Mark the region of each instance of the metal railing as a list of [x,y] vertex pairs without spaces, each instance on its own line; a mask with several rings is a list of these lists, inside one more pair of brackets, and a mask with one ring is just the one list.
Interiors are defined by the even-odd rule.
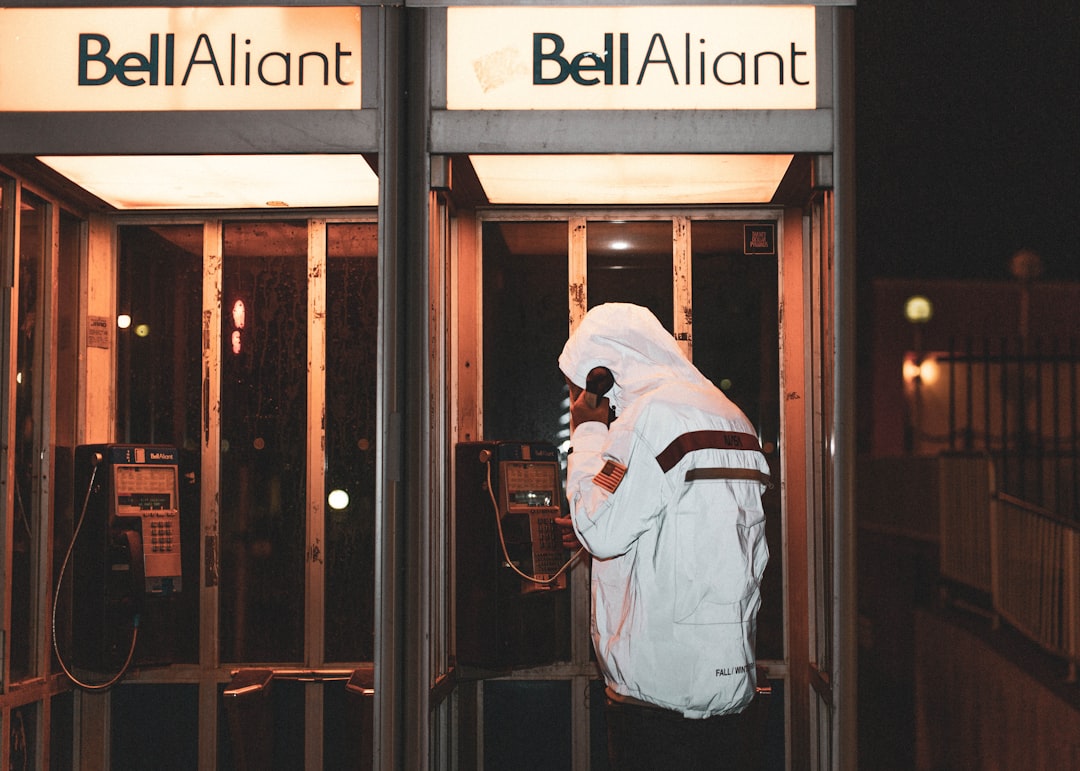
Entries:
[[993,463],[989,458],[949,457],[939,457],[940,573],[948,579],[990,594],[993,612],[1042,648],[1067,660],[1069,681],[1075,681],[1080,660],[1080,524],[997,490]]
[[994,496],[991,506],[991,565],[994,611],[1014,627],[1045,649],[1066,658],[1069,663],[1069,680],[1075,681],[1080,660],[1080,527],[1053,514],[1003,493]]
[[995,456],[999,489],[1080,522],[1080,343],[1079,339],[971,338],[950,340],[949,350],[919,353],[920,360],[935,363],[934,379],[917,378],[910,395],[915,445],[910,450],[929,457],[942,453],[985,453]]
[[939,485],[938,497],[940,514],[939,523],[940,544],[939,571],[943,577],[959,582],[983,592],[991,593],[993,584],[992,567],[992,529],[990,516],[994,474],[991,462],[985,457],[950,456],[937,458]]

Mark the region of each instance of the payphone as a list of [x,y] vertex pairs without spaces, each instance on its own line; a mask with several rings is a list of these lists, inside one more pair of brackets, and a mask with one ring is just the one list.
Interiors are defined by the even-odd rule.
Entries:
[[[122,672],[131,664],[168,664],[171,658],[169,647],[176,595],[182,591],[179,452],[174,446],[122,444],[81,445],[75,450],[74,500],[81,503],[69,552],[73,585],[72,608],[72,658],[74,663],[93,672]],[[144,643],[136,649],[136,641],[141,635]]]
[[503,671],[518,666],[533,666],[569,659],[569,603],[567,585],[570,554],[563,549],[555,520],[564,509],[558,450],[544,442],[461,442],[456,446],[455,533],[456,580],[456,661],[464,676],[469,676],[468,669]]

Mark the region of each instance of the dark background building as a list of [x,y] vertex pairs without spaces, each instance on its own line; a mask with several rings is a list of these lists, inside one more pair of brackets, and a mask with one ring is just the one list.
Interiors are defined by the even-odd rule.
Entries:
[[[1076,425],[1080,225],[1077,220],[1080,118],[1080,8],[1063,0],[994,3],[887,2],[860,2],[856,22],[859,400],[860,763],[877,768],[1033,767],[1033,755],[1018,761],[1014,746],[1036,746],[1075,767],[1080,751],[1068,737],[1080,709],[1074,664],[1051,647],[1009,604],[1004,565],[1010,561],[1041,569],[1055,560],[1053,547],[1024,550],[1024,537],[1059,516],[1065,539],[1076,537]],[[1055,602],[1053,582],[1026,587],[1015,601],[1030,606]],[[918,294],[932,302],[932,318],[914,323],[904,317],[905,301]],[[996,552],[989,547],[1034,506],[1040,516]],[[954,560],[961,551],[968,562],[961,570]],[[1048,715],[1046,723],[1029,719],[1037,711]]]

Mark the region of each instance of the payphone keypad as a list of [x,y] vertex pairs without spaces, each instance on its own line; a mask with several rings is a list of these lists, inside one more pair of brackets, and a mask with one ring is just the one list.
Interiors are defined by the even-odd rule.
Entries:
[[150,541],[151,551],[161,553],[173,552],[175,542],[175,535],[172,517],[166,519],[150,519],[149,523],[150,531]]
[[559,510],[532,513],[531,522],[531,533],[533,544],[533,571],[537,578],[546,579],[559,570],[565,558],[561,544],[561,538],[554,520]]

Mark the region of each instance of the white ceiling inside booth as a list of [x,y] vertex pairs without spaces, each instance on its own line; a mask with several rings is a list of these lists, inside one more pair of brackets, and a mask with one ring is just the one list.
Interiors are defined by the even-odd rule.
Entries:
[[[374,206],[378,205],[378,177],[362,155],[165,155],[161,156],[45,156],[38,159],[99,198],[120,210],[323,208]],[[474,155],[469,158],[490,204],[561,205],[690,205],[767,203],[771,200],[793,159],[790,154],[776,155]]]

